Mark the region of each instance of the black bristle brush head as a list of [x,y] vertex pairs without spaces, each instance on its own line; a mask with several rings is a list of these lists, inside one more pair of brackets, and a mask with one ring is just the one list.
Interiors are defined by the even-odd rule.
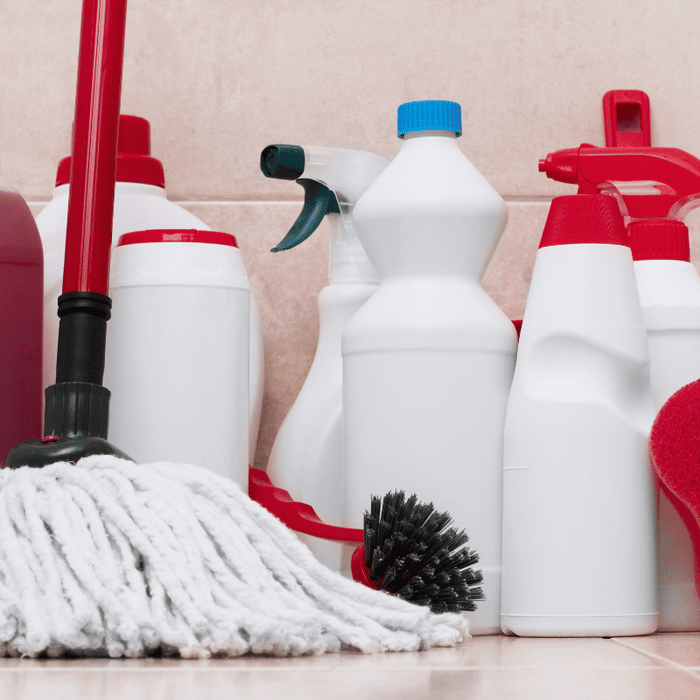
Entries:
[[419,502],[415,494],[406,499],[404,491],[395,491],[381,498],[373,496],[370,509],[364,516],[364,545],[365,565],[369,571],[369,578],[377,588],[416,604],[429,606],[434,613],[469,611],[475,611],[478,601],[485,600],[480,585],[483,580],[482,571],[471,568],[478,562],[478,554],[467,547],[468,537],[466,533],[451,526],[453,518],[447,513],[437,511],[433,505]]

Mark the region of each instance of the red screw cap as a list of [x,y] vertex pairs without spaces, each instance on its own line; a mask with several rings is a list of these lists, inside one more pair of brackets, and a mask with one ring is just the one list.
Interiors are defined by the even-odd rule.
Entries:
[[[163,167],[161,162],[150,155],[150,123],[146,119],[131,115],[120,115],[119,119],[117,153],[116,182],[129,182],[153,185],[164,188],[165,184]],[[56,179],[56,186],[69,183],[71,174],[71,157],[69,156],[59,162]]]
[[175,242],[180,243],[203,243],[224,245],[238,248],[237,239],[231,234],[217,231],[188,229],[151,229],[126,233],[121,235],[118,240],[117,247],[134,244],[145,243]]
[[628,246],[627,236],[623,219],[619,206],[613,197],[606,195],[569,195],[553,199],[540,243],[540,248],[559,245],[582,244],[606,244]]
[[628,226],[629,242],[634,260],[676,260],[690,262],[689,231],[686,225],[681,221],[666,219],[652,219],[633,222]]

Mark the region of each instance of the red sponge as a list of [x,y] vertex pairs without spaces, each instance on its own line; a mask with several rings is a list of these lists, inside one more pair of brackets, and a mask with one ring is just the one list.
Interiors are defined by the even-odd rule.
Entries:
[[686,385],[671,396],[658,413],[651,430],[649,446],[652,463],[661,483],[661,487],[680,515],[691,537],[695,559],[695,574],[696,588],[700,596],[700,379]]

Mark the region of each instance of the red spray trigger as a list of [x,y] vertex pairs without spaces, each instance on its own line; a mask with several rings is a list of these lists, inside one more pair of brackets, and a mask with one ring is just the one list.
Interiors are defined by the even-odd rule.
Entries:
[[681,218],[690,209],[700,206],[700,160],[680,149],[653,147],[613,147],[597,148],[583,143],[578,149],[567,149],[550,153],[545,160],[540,160],[540,170],[556,181],[578,184],[578,194],[596,194],[614,188],[624,201],[629,216],[634,219],[657,218]]
[[691,210],[700,206],[700,160],[680,149],[651,147],[649,98],[644,92],[636,90],[614,90],[604,94],[603,104],[606,144],[605,149],[582,143],[578,148],[555,151],[539,162],[539,170],[555,181],[578,185],[578,194],[613,194],[618,200],[624,215],[632,219],[666,218],[681,219]]
[[603,98],[603,106],[605,133],[606,147],[651,147],[650,105],[648,96],[641,90],[614,90],[606,93]]

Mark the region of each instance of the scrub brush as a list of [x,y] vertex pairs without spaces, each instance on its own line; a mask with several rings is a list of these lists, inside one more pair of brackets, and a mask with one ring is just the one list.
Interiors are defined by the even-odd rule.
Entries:
[[474,611],[478,602],[485,599],[480,585],[483,580],[482,571],[471,569],[478,561],[478,554],[466,546],[469,539],[465,531],[451,527],[452,519],[448,513],[436,510],[433,504],[422,504],[414,493],[408,499],[403,491],[390,492],[382,498],[372,497],[370,510],[364,513],[364,529],[338,527],[323,523],[310,505],[294,501],[288,492],[274,486],[265,471],[250,468],[249,494],[289,527],[300,533],[334,541],[362,543],[353,553],[351,563],[353,579],[371,588],[389,593],[412,603],[429,607],[433,613]]

